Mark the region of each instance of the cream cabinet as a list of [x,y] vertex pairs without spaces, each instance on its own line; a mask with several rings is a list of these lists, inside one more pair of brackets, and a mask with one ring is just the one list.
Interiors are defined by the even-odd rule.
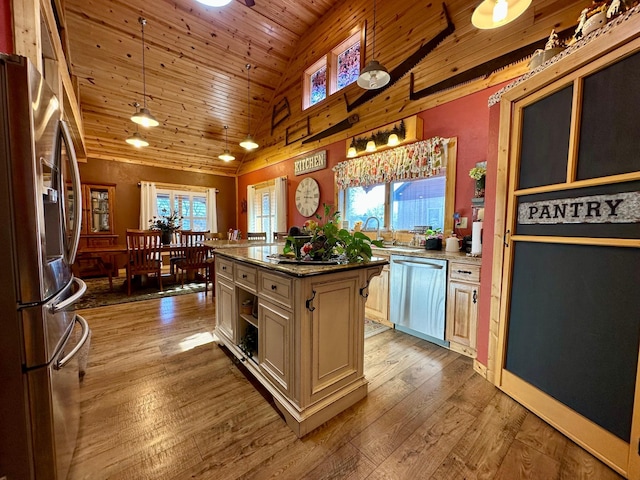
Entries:
[[446,338],[450,343],[450,349],[474,358],[476,357],[477,324],[478,314],[478,305],[480,282],[480,265],[454,261],[449,261],[449,277],[447,297]]
[[[372,278],[368,287],[368,295],[365,308],[365,318],[372,320],[391,327],[393,326],[389,319],[389,280],[390,276],[389,265],[385,265],[380,275]],[[376,254],[377,257],[389,260],[389,256],[380,255]]]
[[[366,396],[368,383],[364,377],[364,315],[367,287],[375,276],[379,275],[384,265],[381,261],[366,265],[318,267],[301,266],[283,267],[267,263],[244,261],[242,249],[221,249],[216,252],[216,336],[273,396],[274,401],[292,430],[299,436],[304,435]],[[244,309],[249,302],[257,306],[251,314]],[[245,250],[252,251],[260,247],[253,247]]]

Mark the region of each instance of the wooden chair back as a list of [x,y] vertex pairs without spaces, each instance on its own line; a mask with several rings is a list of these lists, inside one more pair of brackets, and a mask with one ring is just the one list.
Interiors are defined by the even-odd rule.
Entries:
[[184,247],[184,257],[176,260],[175,265],[176,269],[181,272],[181,283],[184,287],[184,282],[185,272],[191,271],[204,270],[205,288],[205,296],[208,288],[209,276],[209,268],[213,266],[212,264],[207,261],[210,248],[203,245],[193,245]]
[[267,240],[267,236],[266,232],[247,232],[247,240],[253,241],[258,240],[266,241]]
[[161,231],[138,230],[128,229],[126,233],[126,239],[128,259],[126,266],[127,273],[128,293],[131,294],[131,276],[136,275],[153,273],[157,274],[160,290],[162,290],[161,277]]

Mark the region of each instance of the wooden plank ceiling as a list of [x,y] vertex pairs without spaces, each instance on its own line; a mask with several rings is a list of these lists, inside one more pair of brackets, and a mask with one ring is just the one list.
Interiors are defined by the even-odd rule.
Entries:
[[[303,69],[369,21],[366,45],[372,45],[372,0],[257,0],[251,9],[241,0],[220,8],[207,7],[193,0],[110,0],[65,0],[65,9],[73,74],[77,77],[88,157],[121,161],[227,175],[242,173],[352,135],[403,118],[434,104],[434,100],[408,102],[408,77],[359,109],[360,127],[312,145],[285,145],[286,128],[307,121],[311,124],[311,134],[316,134],[347,117],[345,97],[352,102],[365,91],[352,84],[320,105],[301,111],[301,82]],[[446,3],[457,30],[426,59],[416,65],[417,90],[548,35],[551,29],[561,30],[575,24],[580,10],[591,3],[587,1],[537,0],[519,20],[496,31],[478,31],[469,22],[476,0],[451,0]],[[418,0],[403,2],[377,1],[376,57],[391,70],[445,27],[442,4]],[[160,123],[160,127],[140,130],[151,146],[138,150],[124,142],[137,128],[130,118],[134,111],[133,102],[143,103],[142,52],[139,17],[145,17],[145,57],[147,106]],[[272,106],[286,98],[291,106],[291,116],[271,134]],[[246,156],[238,143],[247,135],[248,127],[262,148]],[[217,159],[225,147],[224,125],[228,125],[228,146],[237,160],[228,164]],[[248,116],[247,63],[253,65],[250,74],[250,120]]]

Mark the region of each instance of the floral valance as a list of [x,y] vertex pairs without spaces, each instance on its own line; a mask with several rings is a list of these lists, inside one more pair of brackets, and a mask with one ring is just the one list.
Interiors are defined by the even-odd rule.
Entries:
[[441,174],[446,165],[446,146],[449,140],[438,137],[433,138],[375,153],[339,163],[333,169],[336,174],[336,180],[339,189],[343,190],[349,187],[370,185],[410,179],[425,178]]

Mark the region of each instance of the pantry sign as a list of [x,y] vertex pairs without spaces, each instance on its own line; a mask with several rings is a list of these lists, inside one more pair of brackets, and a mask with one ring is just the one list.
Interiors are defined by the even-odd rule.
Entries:
[[532,202],[522,202],[518,208],[518,223],[523,224],[574,224],[597,223],[640,223],[640,192],[625,192],[623,193],[608,194]]

